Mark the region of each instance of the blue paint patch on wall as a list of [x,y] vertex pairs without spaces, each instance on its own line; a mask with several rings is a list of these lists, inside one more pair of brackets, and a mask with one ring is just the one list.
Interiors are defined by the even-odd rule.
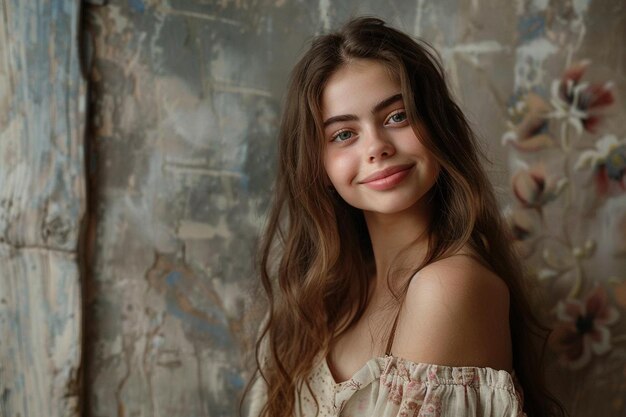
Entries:
[[523,16],[519,19],[517,27],[520,38],[522,42],[528,42],[540,37],[544,36],[545,32],[545,17],[542,15],[531,15],[527,16]]
[[171,287],[175,285],[181,280],[182,276],[180,272],[176,271],[171,271],[166,277],[166,281],[167,285]]
[[142,0],[129,0],[128,3],[131,8],[135,11],[139,13],[143,13],[145,10],[145,6]]
[[237,373],[233,370],[227,370],[224,376],[227,383],[229,385],[233,388],[237,390],[239,390],[243,389],[245,382],[243,378]]
[[[185,288],[179,288],[184,278],[184,274],[179,271],[171,271],[166,275],[165,280],[168,287],[174,290],[174,293],[169,293],[168,297],[173,295],[171,294],[186,294]],[[207,320],[213,320],[219,323],[224,327],[228,327],[228,322],[224,315],[223,311],[213,305],[209,304],[198,308],[207,316]]]
[[211,340],[217,344],[220,348],[232,348],[233,342],[229,331],[222,325],[214,324],[188,313],[180,308],[173,297],[168,296],[166,300],[166,306],[168,313],[190,326],[194,331],[211,335]]

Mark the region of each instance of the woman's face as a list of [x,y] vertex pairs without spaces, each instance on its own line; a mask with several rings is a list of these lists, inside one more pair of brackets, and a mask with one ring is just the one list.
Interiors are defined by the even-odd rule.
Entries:
[[322,111],[325,135],[324,164],[327,175],[340,196],[349,204],[365,211],[389,214],[401,212],[414,207],[434,185],[439,172],[439,164],[416,136],[407,118],[399,82],[393,77],[381,63],[371,60],[354,60],[340,68],[330,77],[322,94]]

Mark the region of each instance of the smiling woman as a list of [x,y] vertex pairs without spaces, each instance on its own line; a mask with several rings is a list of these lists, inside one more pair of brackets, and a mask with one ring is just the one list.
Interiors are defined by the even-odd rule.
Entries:
[[366,217],[381,213],[392,214],[407,211],[407,218],[423,218],[430,206],[419,203],[424,195],[430,191],[436,180],[440,165],[417,137],[407,117],[398,79],[391,74],[383,64],[374,60],[354,59],[331,75],[322,94],[322,108],[327,142],[324,151],[324,166],[329,179],[339,194],[349,205],[363,210]]
[[279,164],[273,204],[260,253],[260,276],[270,307],[257,344],[257,378],[252,382],[250,416],[466,416],[542,416],[562,414],[562,410],[544,388],[540,363],[532,342],[542,329],[529,308],[521,271],[489,183],[479,161],[474,136],[458,106],[451,100],[442,70],[428,47],[374,18],[358,18],[334,33],[318,37],[293,70],[279,136]]

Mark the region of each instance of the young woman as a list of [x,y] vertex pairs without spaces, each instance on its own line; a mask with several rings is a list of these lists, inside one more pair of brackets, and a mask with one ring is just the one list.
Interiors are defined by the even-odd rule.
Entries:
[[375,18],[358,18],[345,25],[339,32],[318,37],[293,70],[279,136],[279,163],[274,197],[261,251],[261,278],[270,308],[257,343],[258,374],[251,393],[251,416],[310,416],[540,416],[554,414],[559,408],[545,390],[532,338],[542,330],[530,311],[520,267],[515,258],[490,185],[478,158],[475,137],[447,88],[442,68],[426,47]]

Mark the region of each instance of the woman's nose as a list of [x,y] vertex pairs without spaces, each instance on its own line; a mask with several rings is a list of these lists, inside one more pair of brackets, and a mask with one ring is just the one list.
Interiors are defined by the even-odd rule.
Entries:
[[385,133],[375,129],[374,129],[369,133],[370,139],[368,145],[368,158],[370,162],[375,162],[380,160],[385,159],[395,154],[395,148]]

